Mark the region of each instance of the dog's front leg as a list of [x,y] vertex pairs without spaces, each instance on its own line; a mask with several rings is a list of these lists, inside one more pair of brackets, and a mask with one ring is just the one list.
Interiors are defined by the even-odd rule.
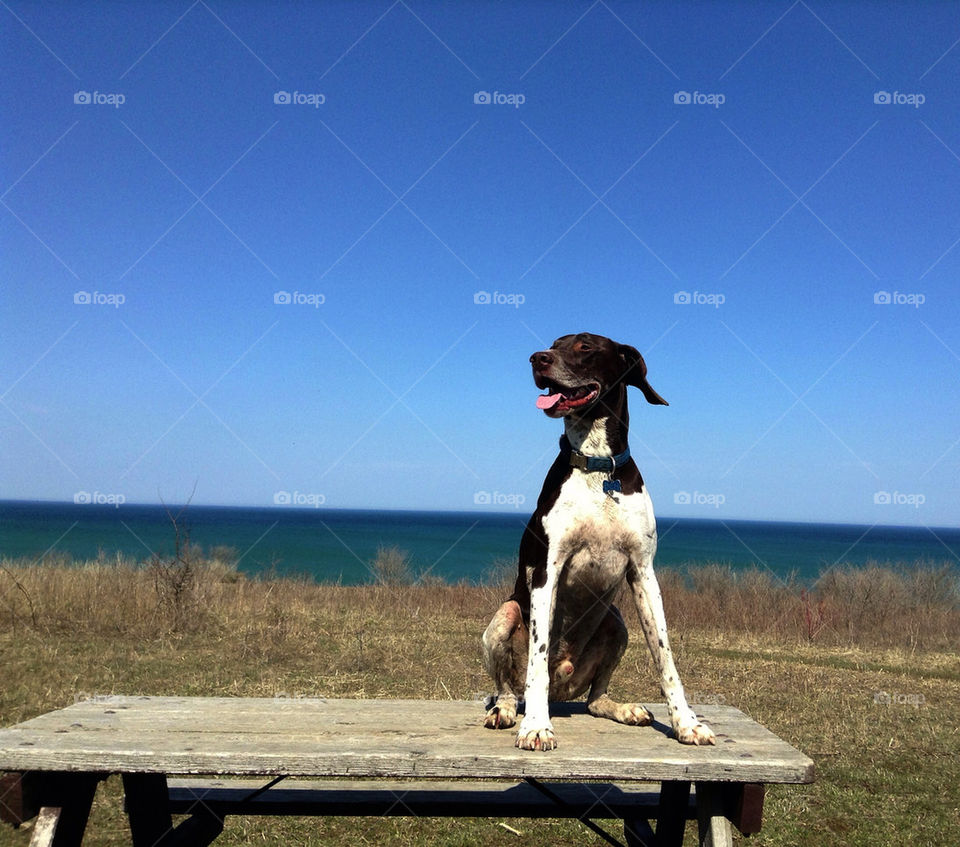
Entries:
[[[532,585],[530,591],[530,627],[528,657],[525,684],[525,712],[518,731],[516,746],[526,750],[553,750],[557,744],[549,714],[549,657],[550,647],[549,642],[553,619],[558,571],[550,556],[546,565],[543,585]],[[537,582],[538,573],[533,575],[533,582]]]
[[628,575],[644,634],[659,675],[673,729],[680,743],[699,745],[715,744],[715,736],[711,729],[699,721],[695,713],[688,705],[670,647],[660,588],[653,569],[653,557],[651,553],[637,566],[631,565]]

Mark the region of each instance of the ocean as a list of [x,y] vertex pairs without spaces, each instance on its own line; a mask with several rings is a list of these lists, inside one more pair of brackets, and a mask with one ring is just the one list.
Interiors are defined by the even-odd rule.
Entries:
[[[193,543],[207,549],[224,545],[237,551],[240,572],[253,576],[270,573],[305,576],[321,582],[364,583],[373,580],[369,565],[381,547],[395,547],[408,553],[413,571],[450,582],[485,582],[499,569],[512,569],[527,513],[390,511],[190,506],[179,519]],[[919,561],[960,565],[960,528],[897,527],[731,520],[727,521],[659,517],[657,566],[684,568],[713,563],[727,564],[736,569],[756,566],[809,583],[830,566],[860,566],[872,562],[912,567]],[[147,562],[153,553],[169,554],[173,549],[173,529],[163,506],[0,501],[0,557],[41,559],[46,553],[79,561],[94,559],[101,553],[112,560],[117,552]]]

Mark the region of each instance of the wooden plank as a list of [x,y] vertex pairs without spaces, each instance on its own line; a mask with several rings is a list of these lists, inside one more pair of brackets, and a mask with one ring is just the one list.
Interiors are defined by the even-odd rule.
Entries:
[[30,847],[53,847],[62,811],[60,807],[43,807],[37,816],[30,842]]
[[[199,808],[206,808],[218,814],[305,815],[361,815],[455,817],[562,817],[621,818],[655,811],[659,801],[657,786],[651,784],[575,783],[547,783],[547,787],[560,800],[559,804],[525,782],[502,785],[488,781],[428,781],[420,782],[379,780],[353,781],[286,781],[249,800],[263,784],[262,780],[174,780],[169,783],[170,811],[175,814],[190,814]],[[682,812],[689,819],[695,818],[695,806],[689,802]]]
[[[210,730],[212,721],[228,720],[244,731],[254,724],[261,731],[268,732],[288,726],[292,715],[366,729],[382,729],[409,732],[428,729],[427,721],[438,718],[444,720],[452,716],[459,721],[465,714],[470,722],[481,723],[484,706],[478,701],[362,700],[260,698],[198,698],[109,696],[82,701],[66,708],[47,713],[17,725],[18,728],[61,729],[65,723],[83,724],[91,728],[125,726],[132,728],[148,726],[156,720]],[[733,729],[737,737],[777,737],[734,707],[711,705],[696,708],[701,717]],[[551,704],[551,716],[562,719],[587,715],[585,703]],[[600,719],[599,724],[619,725]],[[717,735],[727,737],[722,728]]]
[[[466,725],[480,725],[484,707],[478,702],[438,701],[217,698],[154,698],[106,697],[82,702],[19,724],[17,728],[61,730],[67,727],[94,729],[101,728],[139,730],[157,725],[174,725],[186,731],[234,731],[267,734],[289,730],[291,718],[305,720],[312,726],[323,725],[352,728],[358,733],[374,731],[416,736],[433,732],[436,722],[456,721],[459,725],[466,718]],[[736,709],[725,706],[703,707],[705,718],[716,725],[720,745],[738,740],[770,740],[782,743],[777,737]],[[554,704],[551,710],[556,719],[579,718],[587,716],[585,703]],[[597,727],[623,728],[611,721],[589,721]],[[658,728],[661,734],[667,729],[662,725]]]
[[58,769],[183,774],[285,774],[311,776],[452,777],[629,780],[674,780],[801,783],[813,781],[813,761],[731,706],[702,706],[697,709],[719,734],[717,746],[697,748],[679,744],[669,736],[664,704],[646,704],[660,721],[649,727],[627,727],[588,715],[583,704],[561,704],[552,709],[560,749],[543,754],[516,750],[513,731],[491,731],[481,727],[483,708],[479,702],[443,701],[291,700],[283,699],[110,697],[79,703],[0,732],[0,770]]

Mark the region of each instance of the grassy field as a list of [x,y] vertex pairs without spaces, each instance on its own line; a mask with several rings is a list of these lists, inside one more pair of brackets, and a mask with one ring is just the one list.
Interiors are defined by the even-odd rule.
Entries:
[[[768,791],[763,831],[746,842],[755,845],[953,845],[960,830],[960,595],[954,571],[930,566],[902,570],[879,567],[829,574],[811,594],[757,571],[737,575],[722,567],[701,568],[687,576],[665,570],[660,577],[677,659],[691,701],[735,705],[814,758],[818,777],[812,786],[775,786]],[[397,556],[384,555],[382,584],[358,587],[243,578],[232,569],[227,551],[204,560],[137,567],[121,560],[76,565],[0,563],[0,724],[5,726],[89,696],[111,694],[471,699],[491,688],[480,664],[479,635],[509,588],[505,582],[489,587],[411,584]],[[293,819],[229,818],[220,843],[445,845],[603,843],[577,823],[527,820]],[[633,613],[622,605],[633,638],[610,693],[641,701],[662,699]],[[117,778],[111,778],[99,791],[86,844],[123,844],[129,839]],[[0,827],[0,847],[27,847],[31,829]]]

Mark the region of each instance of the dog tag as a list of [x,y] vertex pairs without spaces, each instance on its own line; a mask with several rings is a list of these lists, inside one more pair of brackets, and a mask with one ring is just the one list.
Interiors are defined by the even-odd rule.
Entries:
[[620,480],[613,479],[615,480],[604,480],[602,484],[602,489],[604,493],[609,494],[622,491]]

